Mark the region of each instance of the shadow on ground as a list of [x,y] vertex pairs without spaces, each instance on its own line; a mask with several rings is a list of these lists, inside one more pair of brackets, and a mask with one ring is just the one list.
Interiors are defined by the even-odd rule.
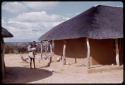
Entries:
[[3,81],[3,83],[23,83],[35,81],[39,80],[44,79],[52,75],[52,72],[44,69],[36,69],[38,68],[34,69],[27,68],[21,67],[6,67],[6,73],[5,77]]

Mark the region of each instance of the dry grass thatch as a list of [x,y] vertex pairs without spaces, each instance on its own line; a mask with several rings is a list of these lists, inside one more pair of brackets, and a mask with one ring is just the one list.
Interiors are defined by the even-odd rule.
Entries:
[[2,30],[0,31],[2,31],[1,35],[3,36],[1,37],[13,37],[13,36],[9,31],[4,28],[2,28]]
[[95,7],[93,7],[82,13],[62,23],[56,26],[52,29],[40,37],[39,40],[54,40],[71,39],[85,37],[86,37],[94,39],[110,39],[123,38],[123,8],[119,7],[115,7],[99,5]]

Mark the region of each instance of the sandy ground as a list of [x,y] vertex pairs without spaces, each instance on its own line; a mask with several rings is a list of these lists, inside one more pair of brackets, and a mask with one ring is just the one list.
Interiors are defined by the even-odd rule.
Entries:
[[6,72],[6,76],[3,82],[6,83],[122,83],[123,81],[123,66],[118,69],[113,69],[111,68],[115,66],[97,66],[96,69],[98,69],[104,67],[109,69],[108,71],[104,70],[92,72],[88,72],[87,68],[84,62],[87,60],[83,59],[77,59],[77,63],[73,62],[76,60],[72,59],[67,59],[68,64],[66,65],[62,65],[62,62],[57,62],[56,58],[58,57],[54,55],[51,66],[49,67],[44,67],[47,65],[48,61],[49,60],[40,60],[40,54],[37,54],[36,59],[36,69],[30,69],[29,67],[29,63],[27,63],[21,60],[21,56],[27,57],[27,54],[5,54],[5,58]]

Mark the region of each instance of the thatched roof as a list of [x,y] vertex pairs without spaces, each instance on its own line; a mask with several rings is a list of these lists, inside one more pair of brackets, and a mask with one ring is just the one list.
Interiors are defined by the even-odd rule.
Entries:
[[2,37],[13,37],[13,36],[9,31],[4,28],[3,27],[1,31],[2,33],[1,32]]
[[99,6],[93,7],[82,13],[77,16],[74,17],[56,26],[52,29],[40,37],[39,40],[54,40],[71,39],[85,37],[91,38],[94,39],[108,39],[123,38],[123,8],[119,7],[115,7],[107,6],[97,5]]

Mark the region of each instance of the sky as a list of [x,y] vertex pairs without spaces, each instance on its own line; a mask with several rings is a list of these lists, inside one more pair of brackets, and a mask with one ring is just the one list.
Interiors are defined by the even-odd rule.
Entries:
[[12,38],[7,38],[6,37],[5,42],[25,42],[38,41],[39,37],[41,36],[51,29],[55,26],[77,15],[92,7],[92,6],[103,5],[117,7],[123,7],[123,3],[119,1],[82,1],[35,1],[37,2],[29,1],[9,1],[11,2],[7,1],[6,2],[2,2],[2,27],[6,28],[9,32],[10,32],[15,36]]

